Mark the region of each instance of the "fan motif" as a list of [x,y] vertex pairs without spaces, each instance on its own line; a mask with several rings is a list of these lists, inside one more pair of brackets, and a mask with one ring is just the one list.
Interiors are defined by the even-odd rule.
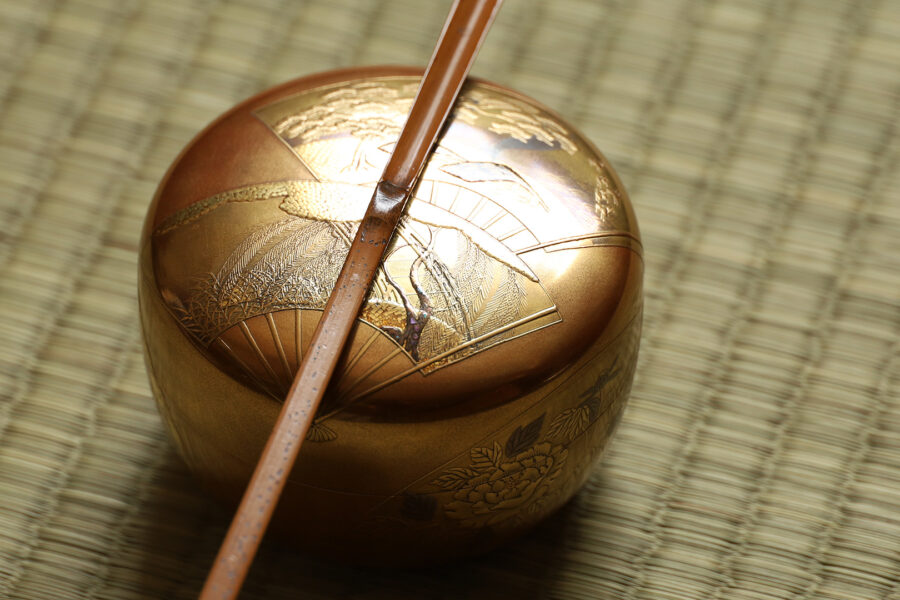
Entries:
[[[231,190],[190,206],[163,222],[154,233],[164,235],[199,220],[212,219],[225,205],[276,205],[281,216],[262,221],[244,236],[220,265],[197,277],[189,293],[170,305],[184,327],[201,345],[241,367],[260,388],[280,400],[291,382],[313,328],[329,295],[416,89],[362,85],[355,89],[343,89],[312,107],[284,115],[284,106],[266,107],[256,113],[290,148],[313,175],[312,179],[257,184]],[[515,202],[545,212],[548,206],[517,171],[499,163],[469,160],[442,145],[434,152],[362,310],[360,327],[338,379],[338,404],[343,406],[414,373],[428,374],[497,344],[560,321],[554,303],[519,252],[539,245],[536,236],[506,207]]]

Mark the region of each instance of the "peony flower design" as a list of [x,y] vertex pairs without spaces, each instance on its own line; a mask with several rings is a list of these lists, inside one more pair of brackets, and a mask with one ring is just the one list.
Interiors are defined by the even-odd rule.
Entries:
[[[574,484],[580,480],[585,469],[592,465],[598,447],[591,450],[590,460],[581,460],[567,468],[568,446],[595,424],[605,412],[627,393],[633,368],[638,328],[633,328],[631,336],[624,341],[630,346],[628,367],[620,366],[618,355],[598,374],[587,373],[592,382],[580,395],[581,402],[547,419],[546,413],[514,429],[503,444],[495,440],[490,447],[471,448],[468,465],[445,469],[430,484],[442,489],[441,498],[450,498],[440,507],[445,516],[467,528],[518,526],[525,520],[535,520],[560,503],[560,497],[573,489]],[[610,418],[607,434],[613,429],[617,418]],[[430,490],[422,495],[435,494]],[[429,511],[429,518],[436,513]]]
[[472,465],[468,468],[449,471],[434,482],[443,487],[454,489],[452,501],[443,506],[446,515],[468,527],[494,526],[515,517],[538,512],[543,504],[552,483],[559,475],[566,460],[567,450],[562,446],[549,443],[539,443],[510,457],[503,457],[503,451],[496,442],[493,448],[477,448],[472,451]]

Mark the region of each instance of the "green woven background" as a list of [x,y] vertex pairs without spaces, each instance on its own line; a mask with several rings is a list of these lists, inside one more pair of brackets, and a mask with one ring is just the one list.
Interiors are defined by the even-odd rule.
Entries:
[[[738,598],[900,598],[900,42],[900,3],[895,0],[507,0],[473,72],[528,93],[559,111],[592,138],[618,169],[636,205],[646,248],[646,327],[632,401],[615,442],[589,484],[564,511],[517,544],[470,563],[419,572],[363,571],[315,563],[266,545],[248,581],[244,598],[511,598]],[[207,122],[241,98],[286,79],[330,68],[377,63],[425,64],[449,4],[428,0],[202,0],[1,0],[0,13],[0,598],[195,598],[229,518],[198,490],[163,432],[145,381],[136,311],[136,251],[141,220],[158,181],[181,147]]]

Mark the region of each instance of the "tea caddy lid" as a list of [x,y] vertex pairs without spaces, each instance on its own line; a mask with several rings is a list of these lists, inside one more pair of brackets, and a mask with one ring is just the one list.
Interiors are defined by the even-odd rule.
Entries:
[[[476,80],[467,84],[440,140],[429,159],[395,241],[383,263],[320,413],[376,421],[389,411],[391,419],[465,414],[515,399],[580,359],[601,340],[618,332],[633,315],[640,300],[640,240],[632,208],[616,174],[598,151],[569,125],[537,102],[500,86]],[[381,67],[334,72],[294,81],[238,105],[204,130],[183,152],[161,184],[148,217],[144,238],[158,292],[183,333],[223,372],[280,403],[294,376],[418,86],[421,70]]]

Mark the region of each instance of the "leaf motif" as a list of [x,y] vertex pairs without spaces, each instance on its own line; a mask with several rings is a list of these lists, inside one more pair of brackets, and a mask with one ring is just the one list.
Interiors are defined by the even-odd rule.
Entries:
[[307,433],[306,440],[312,442],[329,442],[334,440],[337,438],[337,434],[332,429],[321,423],[313,423]]
[[527,293],[520,280],[520,276],[514,271],[506,268],[506,276],[485,304],[481,312],[477,316],[472,327],[475,337],[485,335],[505,325],[516,321],[524,310]]
[[446,490],[454,490],[458,489],[470,479],[478,475],[478,472],[469,468],[458,467],[452,468],[442,473],[439,477],[432,481],[432,484],[440,487]]
[[473,448],[470,453],[473,469],[480,470],[493,467],[499,467],[502,456],[502,448],[498,442],[494,442],[492,448]]
[[460,296],[465,305],[465,310],[468,318],[478,314],[486,300],[488,291],[493,281],[493,271],[490,267],[489,257],[474,244],[464,236],[459,236],[459,243],[464,247],[457,262],[457,268],[453,275],[458,287]]
[[[421,252],[425,258],[421,263],[415,274],[421,288],[427,297],[432,306],[432,316],[440,319],[449,324],[462,336],[467,339],[468,321],[466,311],[466,298],[458,287],[459,282],[452,269],[448,267],[443,257],[426,248],[421,248]],[[435,236],[452,236],[451,241],[465,239],[457,232],[449,230],[435,232]]]
[[584,403],[573,408],[567,409],[554,418],[548,427],[547,436],[551,440],[562,443],[570,442],[576,437],[588,429],[591,423],[591,408]]
[[434,356],[474,337],[472,326],[475,316],[485,303],[487,293],[493,280],[492,260],[467,238],[458,232],[451,230],[446,230],[437,234],[453,236],[460,252],[452,269],[448,268],[438,256],[426,262],[419,270],[422,288],[432,305],[432,319],[422,332],[419,344],[419,356],[425,358]]
[[621,367],[617,367],[618,360],[618,356],[616,356],[610,366],[599,375],[592,386],[583,392],[580,397],[583,399],[582,405],[589,407],[591,420],[597,418],[602,402],[604,389],[610,382],[614,380],[621,371]]
[[294,235],[287,236],[273,246],[260,260],[256,267],[257,271],[272,273],[272,284],[277,286],[284,281],[294,272],[311,262],[315,261],[324,255],[334,253],[341,244],[333,234],[330,224],[321,222],[309,222],[307,226]]
[[582,394],[582,397],[598,396],[602,392],[603,388],[619,374],[621,368],[617,366],[619,357],[617,354],[611,364],[610,364],[597,378],[592,386]]
[[512,433],[506,442],[505,451],[507,457],[513,457],[527,450],[537,442],[541,431],[546,413],[539,417],[526,425],[517,427]]
[[293,219],[287,218],[258,229],[245,238],[224,262],[217,275],[216,279],[219,283],[221,289],[227,290],[232,287],[251,261],[257,256],[264,246],[290,226],[295,224]]
[[310,221],[293,217],[260,227],[245,238],[224,262],[217,275],[211,275],[200,283],[188,299],[186,308],[201,340],[207,343],[224,330],[242,320],[281,308],[295,305],[300,298],[313,305],[324,302],[336,276],[348,242],[335,229],[340,226],[333,223]]

